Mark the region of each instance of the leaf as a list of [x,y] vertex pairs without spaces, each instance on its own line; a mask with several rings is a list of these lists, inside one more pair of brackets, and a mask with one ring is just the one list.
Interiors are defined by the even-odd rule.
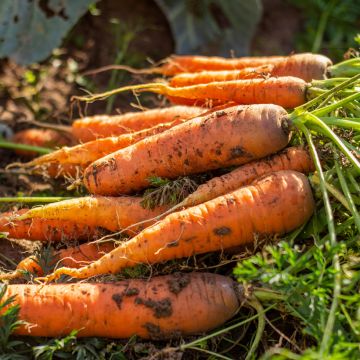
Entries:
[[186,0],[182,1],[174,0],[155,0],[167,17],[176,43],[176,53],[181,54],[207,54],[229,56],[231,51],[234,51],[235,56],[243,56],[248,54],[251,40],[262,13],[262,6],[260,0],[228,0],[224,1],[218,0]]
[[61,40],[82,15],[87,11],[89,5],[97,1],[97,0],[31,0],[26,1],[20,0],[0,0],[0,58],[5,57],[9,57],[19,64],[26,65],[43,60],[51,54],[52,50],[61,44]]

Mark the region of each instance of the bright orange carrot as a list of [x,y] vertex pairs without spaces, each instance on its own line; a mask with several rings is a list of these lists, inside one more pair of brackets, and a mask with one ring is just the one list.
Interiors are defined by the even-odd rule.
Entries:
[[160,124],[148,129],[143,130],[114,137],[101,138],[71,147],[64,147],[52,153],[41,156],[26,164],[26,166],[49,165],[52,163],[59,164],[68,164],[86,166],[98,159],[103,157],[118,150],[133,144],[146,137],[158,134],[167,130],[186,121],[186,120],[180,118],[168,123]]
[[207,202],[169,215],[157,223],[147,228],[130,240],[119,245],[116,249],[89,265],[79,269],[60,268],[46,278],[48,281],[59,278],[63,273],[76,278],[86,278],[101,274],[118,272],[127,267],[139,264],[152,264],[160,262],[233,247],[252,242],[255,236],[271,236],[286,233],[295,229],[306,222],[314,211],[314,201],[309,183],[305,175],[292,171],[280,171],[267,176],[253,184]]
[[139,190],[149,185],[149,177],[154,176],[173,178],[188,174],[197,173],[227,166],[243,164],[252,160],[257,159],[278,151],[286,146],[290,137],[289,131],[288,116],[284,109],[275,105],[254,105],[250,106],[236,106],[213,112],[206,116],[199,117],[186,122],[162,133],[145,139],[96,161],[84,171],[84,183],[90,193],[105,195],[115,195]]
[[145,338],[157,339],[174,338],[199,333],[210,330],[222,324],[234,315],[244,300],[243,295],[244,291],[230,278],[215,274],[202,273],[168,275],[144,280],[133,279],[109,284],[92,284],[80,283],[76,284],[38,285],[8,285],[3,301],[15,295],[15,304],[20,306],[19,319],[25,321],[27,325],[23,325],[14,331],[18,335],[56,337],[68,335],[73,329],[79,330],[78,336],[83,337],[94,336],[114,338],[128,338],[135,335]]
[[197,72],[205,70],[236,70],[251,67],[256,67],[270,64],[275,66],[273,76],[293,76],[298,77],[306,81],[310,81],[314,79],[323,79],[328,69],[332,64],[331,60],[323,55],[307,53],[285,56],[255,57],[245,57],[232,59],[228,59],[219,57],[193,56],[173,56],[167,59],[164,65],[158,68],[154,69],[154,72],[158,72],[163,74],[169,76],[185,72]]
[[[74,140],[70,134],[58,132],[54,130],[48,129],[28,129],[17,132],[12,139],[16,143],[30,145],[38,146],[48,148],[52,148],[61,147],[65,145],[70,145],[74,143]],[[16,150],[17,154],[28,157],[33,157],[38,155],[36,152],[20,150]]]
[[268,77],[272,75],[273,65],[265,65],[260,67],[252,68],[246,68],[238,70],[231,70],[209,71],[202,71],[194,73],[181,73],[171,78],[168,84],[173,87],[181,87],[207,83],[214,82],[224,81],[245,79],[260,78],[264,78]]
[[150,128],[163,123],[168,123],[179,119],[185,120],[199,115],[205,111],[200,108],[184,106],[173,106],[161,109],[155,109],[138,112],[130,112],[120,115],[111,116],[105,115],[101,115],[82,118],[74,121],[72,125],[72,132],[77,139],[82,142],[85,142],[104,137],[117,136],[132,132]]
[[[19,218],[23,220],[32,218],[37,219],[41,218],[44,221],[53,219],[59,221],[70,221],[76,218],[76,222],[88,224],[93,227],[100,227],[111,231],[115,231],[127,228],[131,225],[153,218],[167,210],[168,206],[160,206],[153,209],[145,209],[142,205],[142,197],[132,197],[128,196],[118,197],[86,196],[88,197],[76,198],[57,202],[32,208]],[[133,235],[136,229],[132,228],[130,234]]]
[[230,172],[219,177],[215,177],[200,186],[191,194],[180,203],[170,210],[177,208],[194,206],[226,194],[239,188],[250,184],[260,177],[277,171],[286,170],[294,170],[306,174],[315,170],[314,165],[309,153],[305,149],[298,147],[289,147],[279,153],[260,160],[248,163]]
[[0,219],[0,232],[8,233],[8,238],[44,241],[48,241],[89,240],[101,236],[101,231],[92,226],[89,226],[86,221],[82,223],[78,223],[76,217],[69,220],[53,219],[55,220],[35,219],[18,220],[16,217],[27,213],[28,209],[22,209],[16,212],[9,212],[1,214]]

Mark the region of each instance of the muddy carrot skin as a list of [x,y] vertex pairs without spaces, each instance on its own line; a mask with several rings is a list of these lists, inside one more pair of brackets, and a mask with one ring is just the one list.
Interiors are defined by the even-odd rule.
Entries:
[[237,106],[224,109],[186,122],[162,133],[145,139],[96,161],[87,168],[84,173],[84,183],[90,193],[104,195],[114,195],[130,193],[148,187],[150,176],[158,176],[166,178],[173,178],[188,174],[197,173],[223,167],[243,164],[278,151],[286,146],[290,138],[287,112],[281,107],[274,105],[253,105],[251,106]]
[[[133,196],[113,197],[91,196],[76,198],[57,202],[33,208],[27,211],[20,219],[42,219],[43,221],[55,219],[61,221],[70,221],[76,218],[76,222],[87,224],[92,227],[100,227],[112,231],[124,229],[136,223],[156,217],[168,209],[168,206],[159,206],[152,209],[147,209],[143,207],[142,202],[143,198]],[[128,233],[133,235],[137,231],[142,229],[133,227]]]
[[327,70],[332,64],[331,60],[323,55],[307,53],[284,56],[256,57],[245,57],[232,59],[228,59],[219,57],[193,56],[173,56],[167,59],[164,65],[156,70],[161,73],[168,76],[186,72],[197,72],[207,70],[237,70],[250,67],[256,67],[266,65],[274,65],[273,76],[293,76],[298,77],[308,82],[314,79],[323,79],[326,75]]
[[79,269],[61,268],[44,279],[48,281],[58,278],[64,273],[76,278],[86,278],[105,273],[116,273],[127,267],[134,266],[138,264],[152,264],[198,254],[226,249],[254,242],[254,235],[260,236],[272,236],[289,232],[304,224],[311,217],[315,206],[309,182],[304,174],[292,171],[280,171],[262,178],[253,184],[207,202],[169,215],[152,226],[145,229],[135,237],[119,245],[116,249],[89,265]]
[[215,274],[205,273],[193,273],[189,274],[178,274],[155,277],[149,280],[128,280],[105,284],[99,283],[95,284],[81,283],[74,284],[40,285],[9,285],[6,291],[4,300],[12,296],[16,296],[15,301],[20,307],[19,319],[30,323],[15,330],[15,335],[56,337],[68,335],[73,329],[79,329],[78,337],[89,337],[128,338],[135,335],[147,339],[157,339],[177,338],[184,336],[201,333],[216,328],[235,315],[241,303],[244,299],[241,288],[230,278]]
[[115,115],[111,116],[105,115],[100,115],[82,118],[74,121],[72,125],[72,133],[79,141],[84,142],[90,141],[99,138],[114,136],[118,136],[124,134],[151,128],[159,124],[172,122],[176,120],[185,120],[200,115],[204,110],[200,108],[189,106],[172,106],[161,109],[155,109],[138,112],[130,112],[120,115]]
[[72,220],[65,220],[55,219],[51,220],[39,219],[31,219],[17,220],[15,216],[20,216],[27,213],[28,209],[22,209],[16,212],[8,212],[0,215],[0,232],[7,233],[9,238],[18,239],[23,239],[48,242],[51,241],[88,240],[101,236],[102,232],[101,230],[87,224],[87,222],[79,223],[73,218]]
[[176,208],[194,206],[226,194],[239,188],[250,184],[260,177],[277,171],[286,170],[292,170],[307,174],[315,170],[313,162],[308,151],[300,147],[289,147],[279,153],[260,160],[251,162],[240,167],[230,172],[219,177],[215,177],[198,187],[195,192],[191,194],[181,203],[176,206]]

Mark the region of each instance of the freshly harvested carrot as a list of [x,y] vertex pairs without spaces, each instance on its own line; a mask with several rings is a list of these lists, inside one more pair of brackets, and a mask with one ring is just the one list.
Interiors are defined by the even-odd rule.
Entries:
[[273,65],[265,65],[260,67],[252,68],[246,68],[238,70],[231,70],[209,71],[202,71],[194,73],[181,73],[171,78],[168,84],[173,87],[180,87],[206,83],[224,81],[246,79],[259,78],[263,78],[268,77],[272,75]]
[[205,70],[236,70],[251,67],[256,67],[266,65],[274,65],[273,76],[293,76],[298,77],[306,81],[310,81],[314,79],[323,79],[326,75],[328,69],[332,64],[331,60],[323,55],[306,53],[287,56],[253,57],[245,57],[232,59],[228,59],[219,57],[193,56],[173,56],[167,59],[163,66],[151,70],[169,76],[185,72],[197,72]]
[[89,226],[86,221],[80,224],[75,216],[69,220],[56,219],[50,220],[35,218],[37,219],[30,219],[30,218],[22,220],[17,219],[18,216],[24,215],[30,210],[26,209],[22,209],[16,212],[9,212],[1,214],[0,219],[0,232],[8,233],[8,238],[47,241],[89,240],[101,236],[101,230],[93,226]]
[[[30,145],[38,146],[48,148],[53,148],[60,147],[73,144],[74,140],[70,134],[58,132],[54,130],[48,129],[35,129],[34,128],[20,131],[15,134],[12,140],[16,143]],[[38,155],[36,152],[20,150],[16,150],[16,154],[28,157],[33,157]]]
[[[88,197],[77,198],[61,201],[33,208],[27,211],[24,215],[20,216],[21,221],[29,218],[48,220],[55,219],[58,221],[70,221],[76,219],[76,222],[88,224],[93,227],[100,227],[111,231],[115,231],[127,228],[131,225],[153,218],[167,210],[168,206],[159,206],[153,209],[145,209],[142,205],[142,197],[132,197],[128,196],[118,197],[86,196]],[[134,234],[136,229],[132,228],[130,234]]]
[[99,138],[73,147],[64,147],[52,153],[41,156],[26,164],[26,166],[49,165],[52,163],[59,164],[68,164],[86,166],[98,159],[103,157],[118,150],[133,144],[146,137],[158,134],[167,130],[186,121],[186,120],[180,118],[170,122],[157,125],[151,128],[114,137]]
[[162,133],[142,140],[133,145],[108,155],[92,163],[84,172],[84,183],[90,193],[104,195],[114,195],[130,193],[148,186],[150,176],[157,176],[167,178],[173,178],[184,175],[201,172],[228,166],[243,164],[281,150],[287,145],[290,137],[287,111],[277,105],[253,105],[251,106],[236,106],[213,112],[208,115],[195,118]]
[[279,153],[260,160],[248,163],[230,172],[219,177],[215,177],[200,186],[191,194],[180,203],[170,210],[177,208],[194,206],[226,194],[239,188],[250,184],[259,177],[275,172],[283,170],[292,170],[307,174],[315,169],[314,165],[309,153],[304,148],[298,147],[289,147]]
[[130,112],[120,115],[109,116],[107,115],[101,115],[82,118],[74,121],[72,125],[72,133],[80,142],[85,142],[104,137],[117,136],[132,132],[150,128],[163,123],[168,123],[177,120],[185,120],[199,115],[205,111],[201,108],[186,106],[172,106],[167,108],[147,110],[140,112]]
[[75,329],[79,330],[77,337],[89,337],[128,338],[135,335],[145,338],[156,339],[176,338],[208,331],[219,326],[229,319],[234,316],[244,299],[241,287],[230,278],[216,274],[204,273],[193,273],[189,274],[178,274],[154,277],[149,280],[142,280],[134,279],[105,284],[100,283],[92,284],[86,283],[46,285],[8,285],[3,301],[15,295],[15,304],[20,306],[19,319],[25,321],[27,325],[23,325],[15,330],[15,335],[56,337],[65,336]]
[[306,102],[306,93],[309,85],[302,79],[288,76],[289,77],[272,77],[264,79],[253,79],[233,80],[217,82],[180,87],[172,87],[163,83],[153,83],[123,87],[99,94],[84,96],[73,96],[72,100],[91,102],[126,91],[132,91],[143,92],[148,91],[167,96],[173,103],[197,104],[201,105],[205,102],[212,102],[216,105],[232,102],[239,104],[274,104],[288,108],[293,108],[301,105]]
[[59,278],[63,273],[76,278],[86,278],[101,274],[118,272],[125,268],[139,264],[152,264],[193,255],[230,248],[252,242],[255,235],[266,236],[272,236],[286,233],[295,229],[307,221],[313,213],[315,205],[310,186],[306,176],[300,173],[292,171],[280,171],[262,178],[254,184],[196,206],[169,215],[162,220],[144,230],[133,238],[119,245],[116,249],[89,265],[79,269],[61,268],[44,279],[48,281]]

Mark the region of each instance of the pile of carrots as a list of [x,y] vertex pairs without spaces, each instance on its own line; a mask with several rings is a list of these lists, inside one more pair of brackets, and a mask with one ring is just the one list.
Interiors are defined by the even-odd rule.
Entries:
[[[341,70],[341,65],[332,65],[329,59],[321,55],[299,54],[287,56],[230,59],[193,56],[173,56],[157,68],[141,70],[127,69],[134,72],[172,76],[167,82],[151,83],[122,88],[98,95],[76,96],[73,100],[92,102],[123,91],[150,91],[167,96],[174,106],[112,116],[102,115],[75,120],[71,127],[62,127],[59,131],[65,135],[66,143],[56,139],[60,132],[51,131],[58,149],[21,165],[30,172],[44,171],[52,177],[71,175],[84,185],[90,195],[61,201],[38,207],[2,214],[0,218],[0,232],[8,233],[8,237],[53,242],[76,240],[84,242],[80,246],[57,250],[53,258],[54,272],[44,277],[43,270],[34,257],[25,258],[14,272],[1,274],[1,279],[10,280],[31,272],[47,283],[64,275],[85,279],[104,274],[114,274],[139,264],[153,264],[210,252],[221,251],[253,243],[255,238],[267,238],[286,234],[305,224],[312,217],[315,207],[311,186],[306,175],[315,171],[316,164],[305,146],[289,146],[293,133],[299,130],[299,109],[321,89],[321,80]],[[230,278],[208,273],[185,273],[155,277],[148,281],[132,280],[112,284],[90,283],[31,285],[8,285],[4,300],[15,295],[15,302],[21,306],[20,318],[31,324],[14,330],[16,334],[38,336],[59,336],[68,334],[74,329],[81,329],[78,336],[102,336],[120,338],[136,335],[146,338],[159,339],[195,334],[217,327],[232,317],[246,300],[243,289]],[[211,178],[177,204],[156,204],[152,208],[144,207],[143,191],[150,187],[152,178],[174,179],[224,168],[232,169],[225,174]],[[110,239],[113,233],[126,234],[127,239],[116,243]],[[18,136],[15,141],[51,147],[40,142],[31,142]],[[102,238],[106,234],[106,242],[85,242]]]

